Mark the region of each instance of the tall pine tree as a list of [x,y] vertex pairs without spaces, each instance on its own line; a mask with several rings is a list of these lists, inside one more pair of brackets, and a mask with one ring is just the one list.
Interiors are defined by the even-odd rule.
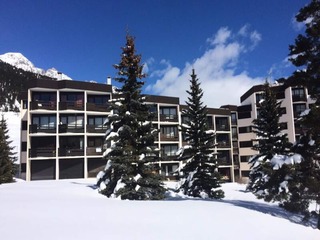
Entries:
[[[302,155],[303,160],[296,170],[291,188],[292,193],[289,200],[284,205],[285,208],[291,211],[304,212],[308,212],[309,202],[315,200],[320,204],[320,129],[319,125],[320,113],[320,0],[312,0],[309,4],[301,8],[296,17],[297,22],[305,23],[305,33],[297,36],[294,44],[289,46],[289,60],[298,68],[289,79],[298,82],[306,83],[309,93],[315,102],[308,113],[300,117],[299,122],[305,131],[304,134],[297,143],[294,150]],[[318,227],[320,230],[320,212],[319,214]]]
[[157,130],[153,128],[152,123],[153,115],[148,111],[148,107],[145,103],[145,98],[141,93],[141,89],[144,83],[141,79],[146,78],[142,71],[144,67],[140,64],[141,56],[136,54],[134,39],[132,36],[127,35],[125,47],[122,47],[122,52],[120,64],[114,66],[118,71],[118,76],[114,79],[123,85],[121,88],[117,89],[110,104],[110,109],[113,114],[109,115],[107,123],[110,128],[106,135],[106,148],[104,154],[104,158],[108,161],[105,170],[98,175],[101,193],[109,197],[114,196],[122,199],[139,200],[152,200],[163,199],[165,191],[160,177],[159,172],[154,163],[157,159],[157,152],[154,143]]
[[285,164],[281,164],[281,168],[277,167],[271,160],[277,155],[285,156],[282,158],[285,159],[290,153],[290,149],[291,145],[288,141],[287,134],[282,133],[283,128],[279,121],[282,114],[280,105],[282,103],[278,101],[268,82],[266,81],[262,95],[262,100],[257,105],[259,112],[258,116],[253,122],[252,130],[256,135],[255,141],[257,142],[253,147],[253,149],[259,152],[249,160],[249,164],[251,164],[251,170],[249,176],[249,181],[247,189],[253,192],[258,198],[262,198],[267,201],[286,199],[286,186],[285,181],[288,181],[291,166]]
[[224,193],[221,189],[217,190],[220,186],[220,176],[218,172],[218,168],[216,156],[214,150],[215,135],[213,131],[208,129],[207,120],[207,112],[206,107],[201,101],[203,94],[200,84],[193,69],[192,71],[190,85],[190,90],[186,92],[189,94],[188,100],[186,103],[188,107],[182,113],[188,120],[180,126],[181,131],[189,145],[185,146],[183,151],[181,151],[180,158],[185,158],[186,162],[182,170],[183,176],[181,183],[180,189],[184,194],[195,197],[206,197],[219,199],[224,197]]
[[0,121],[0,184],[4,183],[8,183],[13,181],[13,178],[15,173],[15,169],[14,162],[16,161],[16,157],[14,155],[13,149],[10,145],[12,141],[9,140],[8,130],[6,120],[5,120],[3,115],[2,114],[2,118]]

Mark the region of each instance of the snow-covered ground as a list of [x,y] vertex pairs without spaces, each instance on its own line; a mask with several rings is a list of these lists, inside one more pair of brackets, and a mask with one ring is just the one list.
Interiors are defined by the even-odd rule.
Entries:
[[79,240],[98,239],[145,239],[149,240],[156,239],[181,239],[185,240],[192,239],[232,239],[275,240],[279,239],[320,240],[320,230],[315,229],[316,222],[312,221],[307,224],[302,224],[299,216],[287,213],[274,204],[269,204],[256,199],[252,194],[244,191],[245,186],[234,183],[223,184],[223,188],[226,195],[225,199],[219,201],[184,198],[172,194],[170,199],[162,201],[123,201],[116,199],[109,199],[98,193],[94,186],[94,180],[85,180],[36,181],[32,182],[19,181],[15,183],[0,185],[0,233],[1,239],[16,240],[14,239],[33,240],[43,239],[50,240],[68,240],[75,239]]

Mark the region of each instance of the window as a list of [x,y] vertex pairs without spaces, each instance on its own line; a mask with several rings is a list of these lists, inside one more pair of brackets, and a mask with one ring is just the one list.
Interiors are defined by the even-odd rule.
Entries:
[[56,127],[56,116],[54,115],[36,115],[32,116],[32,124],[37,125],[38,127],[38,129],[55,129]]
[[177,136],[178,130],[177,126],[161,126],[160,128],[161,134],[165,135],[165,137],[169,138],[173,138]]
[[283,123],[279,123],[282,130],[288,129],[287,122],[281,122]]
[[251,148],[253,146],[252,141],[241,141],[240,144],[240,148]]
[[23,100],[22,104],[23,108],[24,109],[28,109],[28,101],[27,100]]
[[281,107],[280,110],[281,114],[286,114],[287,112],[286,111],[286,107]]
[[99,147],[103,146],[103,137],[88,137],[88,147]]
[[299,117],[301,113],[305,111],[306,109],[306,105],[304,104],[295,104],[293,105],[294,117]]
[[21,142],[21,150],[22,152],[26,152],[27,150],[27,142]]
[[69,115],[65,116],[61,116],[60,118],[60,122],[61,124],[65,124],[69,127],[67,128],[83,128],[84,126],[84,117],[81,115]]
[[214,128],[213,127],[213,117],[211,116],[207,116],[207,124],[210,129]]
[[173,144],[169,144],[167,145],[162,145],[161,148],[162,156],[176,156],[176,153],[178,149],[178,145]]
[[105,105],[107,103],[110,98],[110,96],[109,95],[105,96],[107,95],[89,95],[87,100],[89,104],[90,103],[93,103],[97,105]]
[[263,94],[261,93],[256,93],[256,102],[257,104],[260,103],[260,102],[263,98]]
[[292,97],[293,101],[305,101],[306,99],[305,92],[304,88],[300,87],[302,88],[292,88]]
[[241,171],[242,177],[249,177],[250,171],[246,170],[245,171]]
[[252,130],[251,126],[247,126],[245,127],[239,127],[239,134],[246,133],[250,133]]
[[221,131],[227,131],[229,130],[228,117],[217,117],[215,118],[216,126],[216,130]]
[[216,137],[216,141],[218,145],[218,147],[223,148],[230,147],[230,145],[229,134],[217,134]]
[[21,130],[27,130],[27,121],[21,121]]
[[182,116],[181,119],[182,117],[182,122],[183,124],[187,124],[190,120],[188,116]]
[[32,101],[47,102],[56,102],[56,93],[50,92],[33,92]]
[[171,116],[175,116],[177,115],[177,111],[176,107],[160,107],[160,114],[163,115]]
[[218,150],[217,153],[218,153],[217,157],[218,159],[218,163],[222,165],[226,165],[231,164],[230,153],[230,151],[222,150]]
[[237,125],[237,117],[236,113],[231,113],[231,124],[233,125]]
[[251,112],[239,112],[238,115],[238,119],[242,119],[251,118]]
[[88,125],[93,125],[97,127],[102,127],[104,123],[107,118],[106,116],[91,116],[89,117],[88,118]]
[[252,157],[250,156],[240,156],[240,161],[243,162],[249,162],[249,159]]
[[237,127],[233,127],[231,128],[232,132],[232,138],[237,138],[238,136],[237,131]]

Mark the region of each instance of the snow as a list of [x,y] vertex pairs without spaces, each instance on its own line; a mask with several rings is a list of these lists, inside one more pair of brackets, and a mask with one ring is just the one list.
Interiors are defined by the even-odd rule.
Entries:
[[293,154],[292,156],[282,155],[278,155],[276,154],[270,161],[273,166],[273,169],[276,170],[280,169],[281,168],[283,164],[290,165],[297,164],[301,162],[303,158],[302,157],[300,154]]
[[19,113],[13,112],[0,112],[0,119],[2,114],[3,114],[4,118],[6,121],[9,132],[9,141],[13,141],[12,142],[9,146],[14,147],[13,152],[16,152],[17,162],[16,161],[17,164],[20,163],[20,154],[19,156],[20,150],[20,123],[21,125],[20,117]]
[[[309,222],[309,226],[300,223],[301,217],[286,212],[274,204],[266,203],[255,198],[251,193],[245,192],[245,185],[233,183],[223,184],[226,197],[222,200],[216,201],[188,198],[181,198],[173,193],[165,201],[123,201],[116,199],[109,199],[98,193],[94,186],[95,179],[83,180],[73,180],[45,181],[37,181],[29,182],[19,181],[15,183],[0,185],[1,239],[45,240],[66,240],[75,239],[79,240],[96,239],[145,239],[149,240],[172,239],[246,239],[273,240],[282,239],[299,240],[304,239],[313,240],[320,239],[320,231],[315,228],[316,224],[315,220]],[[169,186],[173,187],[176,183],[170,182]]]
[[42,69],[34,66],[35,65],[24,56],[20,53],[10,52],[2,55],[0,55],[0,60],[25,71],[33,72],[34,73],[44,75],[50,77],[55,78],[58,80],[72,80],[70,77],[60,72],[54,68],[51,68],[47,70]]

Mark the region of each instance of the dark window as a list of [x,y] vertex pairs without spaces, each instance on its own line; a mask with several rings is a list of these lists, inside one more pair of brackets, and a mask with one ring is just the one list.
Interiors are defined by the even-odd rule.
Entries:
[[252,143],[252,141],[240,141],[240,148],[249,148],[253,146]]
[[26,152],[27,150],[27,142],[21,142],[21,150],[22,152]]
[[256,103],[259,103],[263,98],[263,94],[261,93],[256,93]]
[[69,127],[67,128],[83,128],[84,126],[84,116],[82,115],[66,115],[64,116],[60,116],[60,122],[61,124],[65,124]]
[[32,118],[32,124],[34,124],[38,126],[38,129],[55,129],[56,127],[56,116],[54,115],[34,115]]
[[280,123],[280,126],[282,130],[288,129],[287,122],[284,122]]
[[28,108],[28,104],[27,100],[23,100],[22,105],[23,109],[27,109]]
[[232,138],[237,138],[238,136],[237,131],[237,127],[233,127],[231,128],[232,132]]
[[230,130],[229,125],[229,118],[227,117],[216,117],[215,120],[216,126],[216,130],[219,131],[228,131]]
[[33,92],[32,101],[47,102],[56,102],[56,93],[50,92]]
[[304,88],[292,88],[292,97],[293,101],[305,101],[306,99],[305,91]]
[[21,121],[21,130],[27,130],[27,121]]
[[240,161],[243,162],[248,162],[251,157],[252,156],[240,156]]
[[304,104],[293,104],[294,117],[299,117],[301,113],[305,111],[306,109],[306,105]]
[[87,100],[89,104],[90,103],[93,103],[97,105],[105,105],[105,104],[109,102],[107,101],[111,98],[110,97],[109,95],[105,96],[107,95],[89,95]]
[[168,144],[166,145],[162,145],[161,148],[162,156],[175,156],[178,149],[178,145],[172,144]]
[[251,118],[251,112],[239,112],[238,115],[238,119],[242,119]]
[[208,128],[212,129],[213,127],[213,117],[211,116],[207,116],[207,120]]
[[26,163],[21,163],[20,165],[21,173],[25,173],[26,171]]
[[284,107],[280,108],[281,115],[282,114],[286,114],[286,109],[287,108]]
[[235,113],[231,113],[231,124],[233,125],[237,125],[237,114]]
[[89,116],[88,119],[88,125],[94,125],[100,127],[102,127],[104,123],[107,118],[106,116]]
[[245,171],[241,171],[242,177],[249,177],[250,171],[246,171],[248,170]]
[[252,131],[251,126],[247,126],[245,127],[239,127],[239,134],[246,133],[250,133]]
[[103,137],[88,137],[88,147],[99,147],[103,146],[103,141],[104,141]]
[[279,99],[284,99],[285,97],[285,93],[283,92],[277,92],[276,94],[276,98]]

